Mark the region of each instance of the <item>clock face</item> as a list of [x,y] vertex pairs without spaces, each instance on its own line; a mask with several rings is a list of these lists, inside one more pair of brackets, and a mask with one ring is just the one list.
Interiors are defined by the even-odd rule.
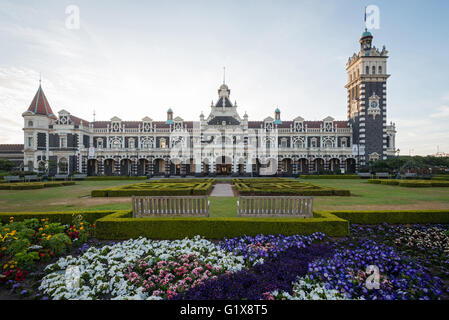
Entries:
[[376,101],[372,101],[370,105],[372,108],[376,108],[378,105],[378,103]]

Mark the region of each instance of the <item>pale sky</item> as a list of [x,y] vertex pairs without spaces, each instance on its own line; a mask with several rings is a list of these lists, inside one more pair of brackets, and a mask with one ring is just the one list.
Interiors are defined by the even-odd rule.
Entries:
[[[395,121],[398,132],[396,142],[402,154],[435,154],[439,145],[440,151],[449,152],[449,21],[449,2],[436,0],[420,1],[295,0],[159,1],[126,1],[0,0],[0,143],[23,143],[22,114],[28,107],[38,88],[40,73],[44,91],[54,112],[64,109],[81,118],[92,121],[94,108],[97,120],[108,120],[114,116],[127,120],[141,120],[145,115],[160,121],[166,119],[166,110],[172,107],[175,115],[187,120],[198,120],[202,110],[207,117],[212,100],[217,101],[217,90],[223,80],[223,66],[226,66],[226,82],[231,90],[231,101],[236,100],[240,114],[248,113],[250,121],[262,120],[273,113],[276,106],[281,109],[281,118],[288,121],[300,115],[307,120],[321,120],[329,115],[339,120],[346,120],[345,65],[349,56],[359,50],[359,39],[364,27],[363,14],[365,5],[377,5],[380,10],[380,29],[372,31],[376,47],[386,46],[389,51],[388,122]],[[77,5],[80,11],[80,30],[66,28],[67,5]]]

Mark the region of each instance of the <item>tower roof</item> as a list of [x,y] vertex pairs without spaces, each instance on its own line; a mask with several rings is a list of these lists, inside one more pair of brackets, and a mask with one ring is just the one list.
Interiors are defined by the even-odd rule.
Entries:
[[39,87],[27,111],[28,111],[34,114],[42,115],[54,118],[56,118],[42,89],[41,85],[39,85]]
[[371,37],[369,38],[373,38],[373,36],[366,28],[361,37],[361,39]]

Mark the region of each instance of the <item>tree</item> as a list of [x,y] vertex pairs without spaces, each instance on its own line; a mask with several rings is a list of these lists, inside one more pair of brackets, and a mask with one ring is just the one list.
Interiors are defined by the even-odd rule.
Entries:
[[10,171],[16,166],[15,163],[7,159],[0,159],[0,171]]

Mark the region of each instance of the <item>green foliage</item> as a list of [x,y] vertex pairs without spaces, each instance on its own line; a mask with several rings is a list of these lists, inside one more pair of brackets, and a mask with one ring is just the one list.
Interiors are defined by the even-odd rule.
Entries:
[[85,179],[85,180],[92,181],[100,181],[119,180],[147,180],[147,177],[145,176],[90,176]]
[[314,185],[310,183],[298,180],[277,178],[278,179],[273,178],[271,179],[233,179],[234,185],[240,195],[271,196],[277,195],[318,196],[350,196],[350,190],[343,190],[327,187]]
[[397,156],[399,157],[394,157],[384,160],[379,160],[371,164],[371,171],[378,172],[398,172],[402,167],[411,168],[425,170],[432,168],[440,168],[442,167],[449,168],[449,157],[440,157],[428,156],[424,157],[420,156]]
[[30,182],[12,183],[8,183],[0,185],[0,190],[30,190],[47,188],[56,187],[68,186],[75,185],[75,182],[71,181],[63,181],[61,182]]
[[184,180],[178,179],[165,179],[163,180],[152,180],[148,182],[103,189],[95,190],[91,192],[91,197],[115,197],[138,196],[172,196],[195,195],[206,195],[210,193],[213,187],[214,179],[188,179]]
[[7,159],[4,159],[0,158],[0,171],[8,171],[12,170],[15,166],[15,163]]
[[161,218],[157,217],[145,218],[130,218],[130,212],[125,213],[123,212],[110,215],[99,220],[96,222],[95,236],[99,239],[123,239],[136,238],[141,236],[153,239],[179,239],[200,235],[212,239],[228,238],[245,235],[254,236],[258,234],[281,234],[285,235],[302,234],[310,234],[316,232],[323,232],[331,236],[344,236],[348,234],[349,227],[348,222],[329,213],[318,213],[312,218],[202,218]]
[[369,183],[387,185],[391,185],[405,187],[413,187],[417,188],[430,187],[449,187],[449,181],[445,181],[425,180],[403,180],[395,179],[397,180],[385,179],[369,179],[368,181]]
[[95,221],[116,211],[106,210],[96,210],[98,211],[86,212],[61,211],[59,212],[0,212],[0,222],[4,223],[8,223],[11,217],[13,217],[15,221],[22,221],[30,219],[47,219],[51,223],[71,224],[73,220],[75,214],[82,216],[84,221],[86,221],[89,223],[94,223]]
[[303,179],[359,179],[361,178],[357,175],[351,174],[336,174],[332,175],[301,175],[300,178]]

